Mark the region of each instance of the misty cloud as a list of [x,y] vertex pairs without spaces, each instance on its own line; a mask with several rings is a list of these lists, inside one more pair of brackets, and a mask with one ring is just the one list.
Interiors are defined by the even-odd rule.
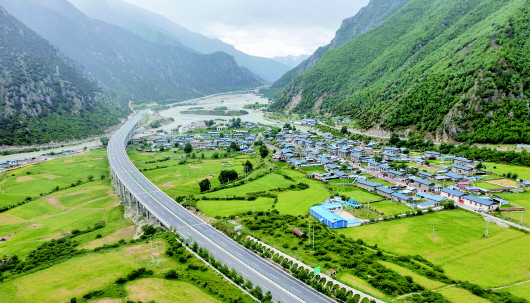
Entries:
[[326,1],[318,0],[271,0],[267,1],[245,0],[196,0],[192,1],[178,0],[125,0],[131,3],[160,14],[193,31],[222,40],[249,54],[269,57],[306,54],[312,53],[315,49],[329,42],[340,25],[343,19],[353,16],[359,9],[367,4],[369,0],[330,0]]

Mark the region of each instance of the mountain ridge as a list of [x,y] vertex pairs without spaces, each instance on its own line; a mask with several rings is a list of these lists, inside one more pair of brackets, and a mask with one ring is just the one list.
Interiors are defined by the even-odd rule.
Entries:
[[[469,0],[458,2],[411,0],[380,25],[341,46],[326,53],[320,61],[301,75],[294,78],[280,93],[272,106],[272,110],[289,109],[295,112],[306,113],[317,111],[323,113],[348,115],[366,130],[376,128],[443,141],[454,140],[467,142],[496,143],[530,143],[530,110],[528,99],[528,54],[530,50],[528,35],[530,28],[524,18],[528,17],[528,0],[502,1],[488,1]],[[520,57],[511,55],[516,52]]]
[[239,65],[248,69],[267,81],[274,81],[281,77],[284,73],[290,69],[290,66],[272,59],[268,58],[253,56],[249,55],[238,50],[233,46],[220,40],[206,37],[191,31],[168,19],[158,14],[133,5],[120,0],[68,0],[86,14],[91,17],[126,29],[141,36],[145,39],[155,42],[172,44],[178,41],[181,45],[189,48],[204,54],[209,54],[221,51],[233,56],[236,61]]
[[28,0],[12,1],[2,0],[0,2],[9,12],[56,46],[67,55],[82,64],[97,80],[123,99],[144,102],[156,101],[162,103],[173,102],[215,93],[251,88],[261,85],[261,79],[247,70],[238,66],[234,59],[229,55],[217,53],[205,55],[193,51],[183,46],[158,44],[146,40],[124,29],[86,16],[65,0]]
[[362,8],[353,16],[343,20],[333,39],[327,45],[320,47],[310,56],[295,67],[283,75],[280,79],[273,83],[267,95],[272,98],[277,97],[281,90],[285,88],[295,77],[302,74],[316,64],[327,52],[340,46],[352,40],[356,37],[378,26],[388,18],[395,12],[411,0],[371,0],[368,5]]
[[118,123],[118,118],[123,116],[127,110],[126,106],[111,99],[93,80],[89,78],[79,65],[65,56],[47,41],[9,14],[4,8],[0,6],[0,80],[0,145],[24,145],[77,138],[102,133],[106,128]]

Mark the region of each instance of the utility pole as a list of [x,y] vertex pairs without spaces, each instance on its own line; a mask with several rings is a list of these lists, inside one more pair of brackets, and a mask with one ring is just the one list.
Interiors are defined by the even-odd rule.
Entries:
[[489,221],[486,221],[486,224],[485,235],[483,236],[488,237],[489,235]]
[[308,241],[309,241],[308,243],[310,246],[311,242],[311,223],[309,222],[308,237]]
[[314,227],[313,225],[313,230],[312,234],[313,238],[313,252],[314,250],[314,244],[315,246],[314,240],[315,242],[314,237]]

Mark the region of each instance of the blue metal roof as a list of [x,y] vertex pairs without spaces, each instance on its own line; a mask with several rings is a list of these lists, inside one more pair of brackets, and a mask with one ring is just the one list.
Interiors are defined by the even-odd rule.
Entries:
[[364,185],[375,187],[381,186],[382,184],[380,183],[372,182],[364,180],[360,179],[362,180],[358,180],[357,182]]
[[443,188],[442,190],[441,188],[441,191],[449,194],[454,196],[461,197],[465,195],[466,195],[466,194],[458,190],[455,190],[447,188]]
[[380,186],[375,189],[378,190],[382,192],[390,194],[394,193],[394,191],[389,188],[385,186]]
[[403,200],[412,200],[412,198],[406,195],[396,192],[395,192],[391,195],[393,196]]
[[435,196],[420,192],[418,192],[417,195],[426,199],[438,202],[442,202],[442,201],[446,200],[446,198],[438,196]]
[[325,219],[331,222],[335,222],[343,220],[345,221],[347,220],[334,213],[330,211],[330,207],[331,208],[343,207],[341,203],[332,203],[330,204],[314,206],[310,208],[317,213]]
[[486,199],[469,195],[467,196],[464,197],[464,198],[470,201],[471,201],[484,205],[489,206],[497,203]]
[[459,169],[465,170],[467,171],[472,170],[471,168],[459,165],[452,165],[452,167]]
[[416,182],[426,185],[430,186],[434,184],[435,183],[419,178],[410,178],[415,182]]
[[461,175],[456,173],[449,172],[445,174],[445,176],[455,179],[463,179],[465,178]]

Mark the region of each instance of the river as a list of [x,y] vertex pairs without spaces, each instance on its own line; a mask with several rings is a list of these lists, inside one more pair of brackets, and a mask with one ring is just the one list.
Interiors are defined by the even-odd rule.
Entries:
[[174,119],[175,121],[160,128],[167,130],[175,129],[180,125],[184,126],[193,122],[200,121],[220,119],[228,120],[234,117],[224,116],[201,115],[187,114],[181,114],[180,112],[192,107],[202,107],[205,109],[213,109],[217,107],[227,107],[228,110],[245,110],[250,113],[246,115],[238,116],[243,121],[273,125],[280,125],[280,122],[265,119],[263,112],[257,110],[243,109],[244,105],[257,103],[264,104],[268,104],[268,99],[262,97],[254,94],[245,94],[237,94],[207,97],[202,99],[193,101],[194,105],[176,106],[160,112],[161,116]]
[[[243,110],[244,105],[258,103],[264,104],[268,103],[268,99],[259,96],[254,94],[246,93],[233,93],[235,94],[222,95],[184,101],[181,103],[187,103],[189,102],[196,103],[196,105],[176,106],[164,111],[160,111],[161,116],[174,119],[174,122],[163,126],[162,129],[167,130],[175,129],[180,125],[184,126],[192,122],[216,119],[223,119],[228,120],[233,117],[222,116],[200,115],[181,114],[180,112],[192,107],[203,107],[206,109],[213,109],[216,107],[224,106],[231,110]],[[64,147],[58,147],[48,150],[0,156],[0,162],[9,160],[30,158],[38,156],[44,153],[55,152],[60,152],[66,150],[80,151],[86,147],[91,148],[101,145],[98,137],[97,139],[88,139],[84,141],[75,141],[69,144],[73,145],[64,144]],[[265,119],[263,112],[255,110],[245,109],[249,114],[241,116],[242,121],[246,121],[271,125],[279,125],[282,123]]]

